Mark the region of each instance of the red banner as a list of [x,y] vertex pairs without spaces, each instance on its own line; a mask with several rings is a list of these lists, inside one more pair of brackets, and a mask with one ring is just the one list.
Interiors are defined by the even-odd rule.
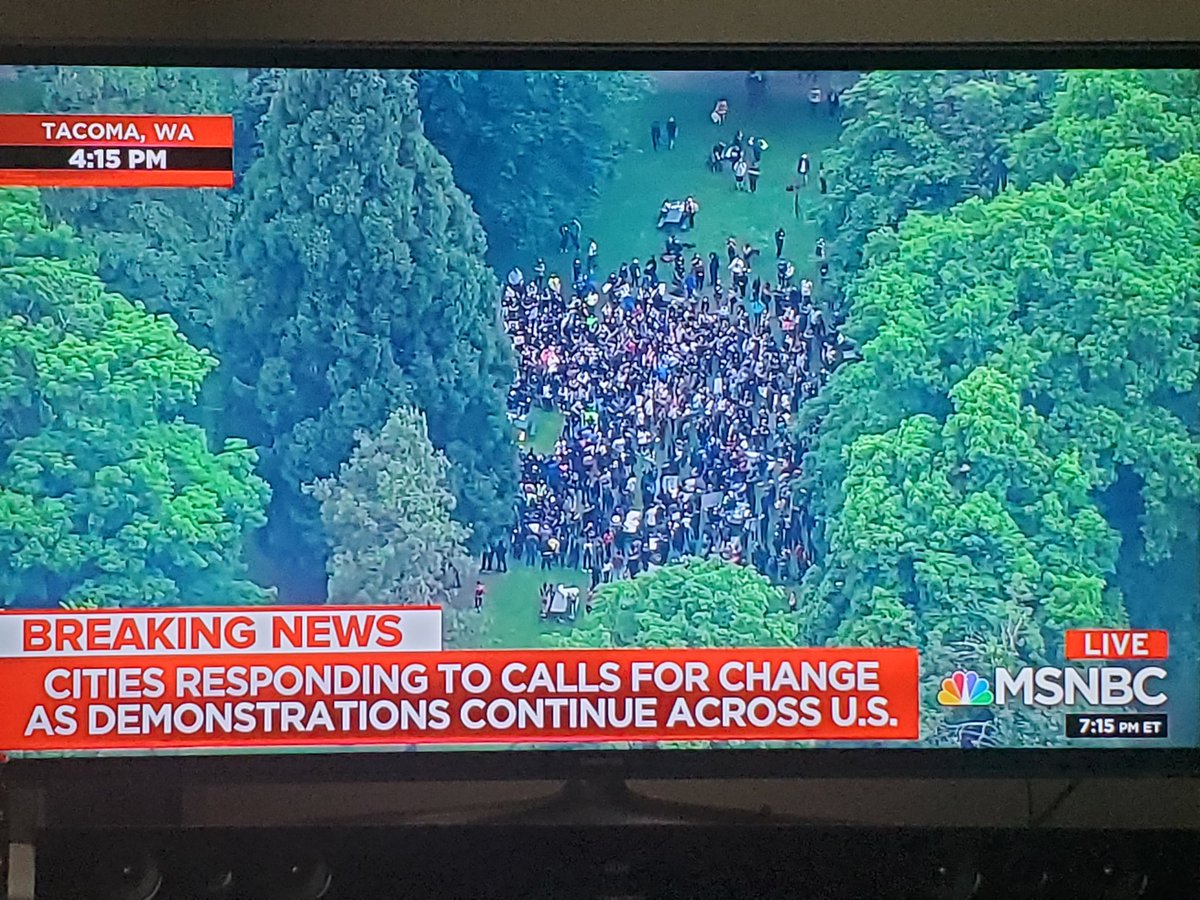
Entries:
[[731,740],[915,740],[919,737],[918,658],[916,649],[747,648],[727,649],[400,652],[393,651],[57,656],[18,655],[0,659],[0,747],[9,752],[92,750],[211,749],[369,745]]
[[232,188],[234,183],[233,171],[201,170],[158,171],[134,170],[116,170],[106,171],[70,169],[0,169],[0,185],[11,187],[54,187],[67,188],[90,187],[171,188]]
[[233,143],[233,118],[228,115],[61,115],[36,113],[0,115],[0,145],[48,146],[163,147],[231,147]]
[[1067,630],[1065,637],[1065,657],[1069,660],[1134,660],[1138,659],[1159,660],[1168,658],[1169,639],[1167,630],[1099,629]]

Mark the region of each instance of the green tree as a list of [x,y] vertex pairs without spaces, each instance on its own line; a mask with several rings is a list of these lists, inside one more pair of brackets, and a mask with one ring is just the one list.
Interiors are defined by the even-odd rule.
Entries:
[[863,361],[840,369],[805,415],[822,419],[815,446],[805,459],[806,486],[824,528],[818,535],[818,562],[805,577],[806,637],[827,642],[911,636],[911,616],[921,623],[918,642],[929,670],[939,673],[970,662],[1044,661],[1058,653],[1064,628],[1127,621],[1116,571],[1123,524],[1105,519],[1105,493],[1124,472],[1136,478],[1141,554],[1148,561],[1161,561],[1196,530],[1200,487],[1195,409],[1200,317],[1200,205],[1200,157],[1191,154],[1157,164],[1139,150],[1113,150],[1076,178],[968,201],[941,215],[910,213],[896,234],[878,233],[868,242],[868,263],[847,289],[851,312],[846,328],[861,348]]
[[233,241],[244,288],[221,310],[216,335],[227,369],[230,416],[264,446],[264,465],[274,489],[270,528],[275,547],[314,567],[313,577],[323,579],[325,543],[314,500],[301,494],[301,485],[332,475],[350,455],[355,431],[378,432],[391,411],[409,405],[426,412],[432,444],[448,456],[457,521],[470,525],[474,542],[494,539],[505,530],[516,483],[516,451],[504,404],[512,376],[511,352],[500,324],[495,279],[484,263],[485,237],[466,197],[453,183],[449,164],[424,136],[414,81],[406,72],[290,70],[280,77],[259,130],[263,150],[244,178],[244,199]]
[[785,611],[783,591],[755,570],[713,558],[688,560],[599,587],[591,610],[564,640],[570,646],[603,648],[616,647],[731,647],[793,645],[797,643],[796,617]]
[[449,462],[430,442],[424,415],[413,408],[393,411],[377,436],[359,430],[352,455],[335,477],[318,480],[306,488],[320,502],[322,519],[329,544],[329,598],[332,603],[447,604],[472,566],[465,547],[470,530],[451,518],[457,501],[448,484]]
[[1073,70],[1058,74],[1050,117],[1011,137],[1007,155],[1015,183],[1023,186],[1056,178],[1068,181],[1100,163],[1105,154],[1112,149],[1143,149],[1153,160],[1169,161],[1200,146],[1200,73],[1193,71],[1163,70]]
[[822,158],[830,187],[824,233],[831,237],[835,264],[851,273],[859,267],[867,235],[879,228],[896,227],[911,210],[942,211],[967,198],[993,196],[1006,180],[1005,139],[1046,118],[1049,113],[1047,101],[1053,73],[994,70],[960,70],[956,71],[874,71],[863,76],[843,96],[844,125],[836,147]]
[[181,418],[218,362],[209,352],[188,345],[169,316],[152,314],[140,303],[108,289],[96,273],[96,255],[65,226],[50,227],[32,190],[0,190],[0,485],[0,597],[5,605],[39,606],[85,602],[106,606],[264,602],[270,596],[247,579],[241,551],[248,534],[263,524],[269,488],[254,472],[256,455],[243,440],[230,439],[214,452],[203,430]]
[[492,261],[505,272],[513,263],[527,263],[539,250],[557,242],[557,227],[574,216],[582,216],[607,178],[627,137],[627,105],[650,87],[646,78],[630,73],[567,71],[432,70],[419,73],[420,99],[428,136],[453,165],[456,182],[469,194],[488,234]]

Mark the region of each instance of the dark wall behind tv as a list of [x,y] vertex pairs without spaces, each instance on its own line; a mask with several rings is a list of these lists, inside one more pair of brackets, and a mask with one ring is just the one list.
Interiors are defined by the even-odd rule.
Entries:
[[637,41],[842,42],[849,41],[924,42],[1010,40],[1060,41],[1065,40],[1200,40],[1200,6],[1193,0],[917,0],[740,0],[735,4],[720,0],[418,0],[153,0],[9,0],[0,11],[0,36],[34,39],[146,40],[261,39],[314,40]]
[[[1200,41],[1200,4],[1195,0],[835,0],[817,3],[800,0],[545,0],[372,0],[262,0],[256,3],[227,0],[8,0],[0,4],[0,42],[90,42],[119,43],[275,40],[302,41],[751,42],[1170,41]],[[1030,802],[1024,782],[986,781],[952,783],[849,781],[815,783],[789,782],[656,785],[650,788],[695,801],[755,807],[763,803],[820,818],[907,822],[1020,824]],[[547,784],[497,784],[484,787],[402,785],[281,794],[278,790],[196,791],[187,804],[194,822],[336,820],[367,816],[385,817],[411,809],[478,799],[484,789],[502,800],[547,790]],[[1086,782],[1063,806],[1053,821],[1060,824],[1148,827],[1200,827],[1200,781]],[[1064,782],[1033,785],[1034,808],[1050,801]]]

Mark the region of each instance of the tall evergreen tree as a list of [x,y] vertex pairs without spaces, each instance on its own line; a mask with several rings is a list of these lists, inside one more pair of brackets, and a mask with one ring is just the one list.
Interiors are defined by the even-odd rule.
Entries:
[[96,256],[64,226],[50,227],[32,190],[0,190],[0,603],[36,606],[76,603],[106,606],[263,602],[270,596],[248,580],[241,550],[250,532],[264,523],[269,488],[253,471],[257,455],[242,440],[230,439],[214,452],[203,429],[180,418],[218,362],[211,354],[188,345],[169,316],[152,314],[141,304],[109,289],[96,274]]
[[485,237],[465,195],[455,186],[449,164],[425,137],[413,80],[407,72],[290,70],[280,78],[259,130],[262,152],[245,177],[245,199],[233,240],[244,289],[221,311],[216,338],[229,365],[229,401],[233,420],[244,424],[264,447],[266,470],[275,490],[270,527],[278,546],[323,573],[325,541],[314,500],[301,494],[301,485],[332,475],[350,455],[355,431],[378,432],[392,410],[411,405],[426,413],[432,444],[449,457],[457,520],[470,526],[475,541],[493,540],[506,528],[516,481],[516,452],[504,405],[512,374],[512,356],[499,321],[497,285],[485,262]]
[[318,500],[331,554],[328,563],[330,601],[334,603],[448,604],[467,576],[472,562],[464,547],[470,530],[451,518],[456,502],[448,484],[449,462],[431,444],[424,415],[413,409],[400,409],[390,415],[377,436],[360,430],[355,436],[356,444],[351,456],[334,477],[319,479],[306,489]]
[[611,171],[621,147],[628,140],[627,111],[629,101],[650,88],[647,79],[631,73],[568,71],[432,70],[419,72],[420,100],[428,136],[453,164],[456,182],[469,194],[488,234],[491,261],[504,272],[514,264],[526,265],[538,250],[556,244],[559,224],[582,215]]

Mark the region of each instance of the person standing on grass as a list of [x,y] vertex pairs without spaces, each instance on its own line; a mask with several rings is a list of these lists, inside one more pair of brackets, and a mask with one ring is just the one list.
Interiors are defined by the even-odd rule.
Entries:
[[[719,282],[719,273],[720,269],[719,258],[716,252],[710,252],[708,259],[708,266],[710,281],[715,290]],[[735,248],[734,254],[737,253]],[[736,247],[736,241],[734,245]]]
[[587,271],[589,276],[595,273],[598,263],[598,245],[594,238],[589,238],[589,244],[587,254]]
[[507,555],[508,549],[507,542],[502,539],[496,542],[494,550],[495,567],[497,572],[505,573],[508,571],[507,562]]
[[654,121],[651,125],[651,135],[652,147],[654,151],[658,151],[660,145],[662,134],[660,123],[658,121]]
[[745,181],[748,171],[748,165],[744,159],[738,159],[733,166],[733,171],[735,183],[735,190],[740,191],[745,191]]
[[694,228],[696,214],[699,208],[699,204],[692,196],[688,196],[684,203],[684,213],[686,217],[688,230]]
[[482,551],[481,566],[481,571],[486,572],[490,572],[492,569],[494,553],[492,546],[486,544]]
[[738,255],[738,248],[736,239],[732,236],[727,237],[726,247],[727,255],[730,262]]
[[752,161],[747,168],[747,175],[750,193],[756,193],[758,180],[761,173],[758,161]]
[[774,234],[776,253],[777,258],[782,257],[786,233],[783,227],[781,225]]
[[807,187],[810,171],[810,160],[807,153],[802,153],[798,161],[797,172],[803,185]]
[[823,169],[823,164],[819,165],[818,175],[819,189],[821,194],[827,194],[827,179]]
[[477,580],[474,592],[474,608],[476,612],[482,612],[483,604],[484,600],[485,588],[482,581]]
[[677,123],[675,118],[672,116],[667,119],[666,126],[667,150],[674,150],[678,129]]

